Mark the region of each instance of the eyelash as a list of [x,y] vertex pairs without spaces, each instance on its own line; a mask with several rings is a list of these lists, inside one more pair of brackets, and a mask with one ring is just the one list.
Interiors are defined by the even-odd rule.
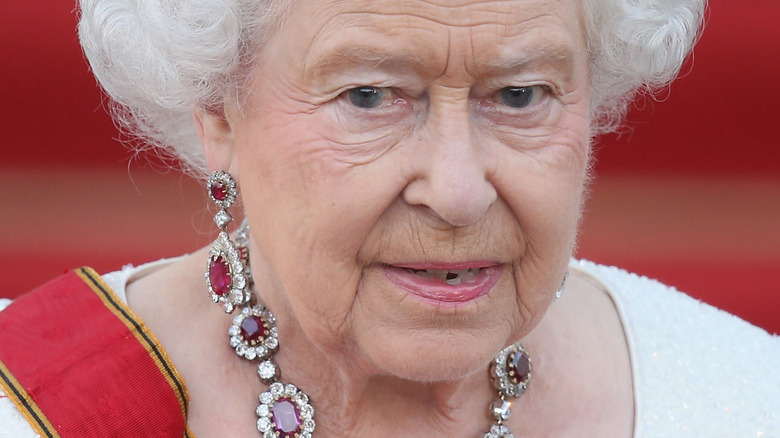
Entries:
[[[540,85],[531,85],[529,86],[511,86],[502,88],[493,94],[490,98],[494,103],[508,108],[512,111],[520,111],[535,107],[542,103],[542,99],[544,99],[550,95],[551,91],[550,86]],[[516,106],[509,103],[508,100],[520,97],[520,101],[521,105]],[[533,94],[528,95],[529,92]]]
[[[392,88],[371,86],[366,85],[348,89],[341,94],[341,98],[346,101],[349,105],[362,110],[378,110],[392,105],[398,103],[402,103],[403,99],[399,98],[397,91]],[[376,106],[371,106],[371,99],[379,99]],[[358,102],[370,105],[361,106]]]
[[[341,92],[335,100],[339,122],[352,131],[359,132],[376,132],[386,128],[397,127],[402,123],[413,123],[414,119],[411,115],[414,108],[414,101],[403,94],[399,89],[391,87],[381,87],[373,85],[360,85],[351,87]],[[376,92],[376,105],[365,107],[360,106],[350,97],[361,99],[360,90],[367,92],[363,97],[367,98],[366,103],[372,102],[371,94]]]

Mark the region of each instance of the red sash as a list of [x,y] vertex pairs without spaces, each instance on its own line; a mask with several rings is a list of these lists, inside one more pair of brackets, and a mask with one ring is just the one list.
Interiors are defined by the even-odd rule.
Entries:
[[42,437],[84,438],[99,437],[193,437],[186,427],[188,395],[183,381],[158,341],[141,320],[119,299],[92,269],[82,268],[56,279],[17,299],[0,314],[0,385],[34,429]]

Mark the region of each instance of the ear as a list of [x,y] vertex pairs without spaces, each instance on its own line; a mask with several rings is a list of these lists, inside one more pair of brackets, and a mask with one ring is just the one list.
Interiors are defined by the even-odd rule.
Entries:
[[201,108],[197,108],[193,110],[193,119],[199,139],[204,150],[209,173],[219,170],[226,171],[230,171],[235,159],[235,144],[232,126],[230,122],[224,115],[210,112]]

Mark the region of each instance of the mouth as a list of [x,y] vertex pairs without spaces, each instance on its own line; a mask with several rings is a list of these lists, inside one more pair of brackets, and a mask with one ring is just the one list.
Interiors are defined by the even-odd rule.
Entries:
[[504,270],[504,265],[491,262],[471,262],[467,263],[440,263],[389,265],[383,265],[383,269],[387,278],[394,284],[409,293],[435,303],[464,303],[472,301],[486,294],[496,285]]
[[408,273],[416,275],[422,278],[437,279],[444,281],[447,285],[458,285],[463,283],[472,284],[476,281],[477,276],[481,273],[483,268],[475,268],[463,270],[455,270],[419,269],[406,268],[402,268]]

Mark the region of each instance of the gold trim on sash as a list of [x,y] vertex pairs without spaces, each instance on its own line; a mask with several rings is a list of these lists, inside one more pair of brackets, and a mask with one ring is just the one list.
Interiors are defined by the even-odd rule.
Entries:
[[61,438],[55,427],[50,422],[24,388],[15,378],[2,361],[0,361],[0,386],[25,418],[36,433],[42,437],[55,438]]
[[92,289],[111,312],[126,325],[146,351],[168,383],[176,396],[185,422],[185,438],[195,438],[187,424],[187,420],[189,400],[189,395],[184,381],[174,366],[167,353],[161,346],[155,335],[148,329],[145,324],[113,291],[94,270],[88,267],[83,267],[76,270],[76,274]]

